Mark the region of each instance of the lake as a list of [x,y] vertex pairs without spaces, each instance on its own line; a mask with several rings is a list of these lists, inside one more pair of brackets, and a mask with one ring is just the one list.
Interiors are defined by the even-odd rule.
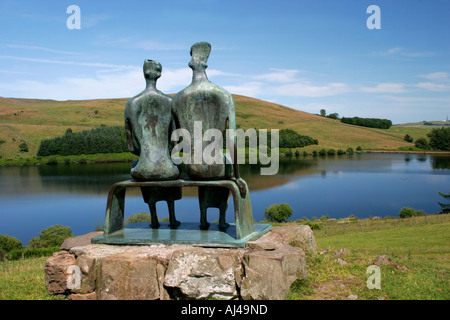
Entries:
[[[437,192],[450,193],[450,156],[403,154],[361,154],[321,157],[301,157],[280,161],[279,174],[272,176],[261,176],[259,167],[255,165],[240,165],[241,174],[249,186],[254,219],[261,222],[264,218],[264,210],[272,204],[286,202],[293,208],[292,220],[327,215],[331,218],[341,218],[353,215],[362,218],[373,216],[397,216],[402,207],[410,207],[430,213],[440,212],[438,202],[446,202]],[[94,231],[96,226],[103,226],[108,189],[116,182],[130,179],[130,163],[111,163],[109,164],[51,165],[12,167],[0,167],[0,234],[7,234],[18,238],[24,245],[42,230],[52,225],[60,224],[71,227],[74,234],[78,235]],[[183,188],[183,198],[175,203],[177,219],[183,222],[199,222],[199,206],[195,188]],[[143,201],[139,189],[127,189],[125,216],[144,211],[149,212],[148,207]],[[158,202],[157,206],[159,218],[169,217],[165,202]],[[218,209],[211,208],[208,212],[208,221],[218,220]],[[228,222],[233,222],[233,205],[231,200],[226,218]]]

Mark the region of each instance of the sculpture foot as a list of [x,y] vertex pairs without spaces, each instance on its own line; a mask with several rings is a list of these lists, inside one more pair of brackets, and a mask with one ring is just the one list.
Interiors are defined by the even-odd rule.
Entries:
[[205,223],[201,223],[200,225],[200,229],[205,230],[209,228],[210,224],[206,222]]
[[175,221],[170,222],[170,228],[177,228],[181,223],[181,222],[177,220],[173,220]]
[[156,229],[160,227],[160,223],[158,222],[153,223],[153,222],[149,225],[154,229]]
[[219,223],[219,229],[225,229],[229,227],[230,225],[229,223],[223,222],[224,223]]

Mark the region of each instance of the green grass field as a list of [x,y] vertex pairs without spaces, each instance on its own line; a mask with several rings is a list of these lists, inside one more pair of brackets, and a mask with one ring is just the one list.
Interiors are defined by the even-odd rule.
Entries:
[[[315,232],[318,253],[310,255],[308,262],[308,280],[294,283],[286,299],[331,299],[348,300],[350,295],[357,295],[359,300],[450,300],[450,217],[446,215],[434,215],[412,219],[406,219],[402,221],[395,219],[374,219],[356,220],[347,223],[347,228],[342,228],[342,224],[335,223],[329,224],[327,232],[323,228]],[[380,265],[381,276],[380,281],[381,289],[368,289],[367,280],[371,274],[367,273],[367,268],[375,263],[377,256],[386,255],[388,259],[386,263]],[[340,249],[346,249],[343,254],[333,256]],[[346,264],[337,263],[336,258],[342,259]]]
[[[314,232],[318,249],[317,253],[308,253],[308,279],[294,282],[286,298],[288,300],[347,300],[352,295],[356,295],[359,300],[450,300],[450,215],[431,215],[413,219],[343,219],[338,221],[328,220],[313,221],[320,225],[321,229]],[[0,262],[0,300],[44,300],[55,299],[46,292],[44,281],[44,269],[46,257]],[[375,263],[376,258],[381,255],[386,255],[388,259],[385,264],[380,264],[380,289],[369,289],[366,284],[371,274],[367,273],[367,268]],[[341,249],[347,249],[337,256],[333,256]],[[341,264],[336,261],[337,257],[346,262]],[[347,226],[344,234],[343,223]]]

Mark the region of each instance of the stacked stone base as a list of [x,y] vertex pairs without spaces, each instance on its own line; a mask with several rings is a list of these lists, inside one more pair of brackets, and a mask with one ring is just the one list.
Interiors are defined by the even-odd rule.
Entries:
[[55,253],[45,262],[45,279],[47,290],[52,295],[62,295],[73,300],[152,300],[211,299],[278,300],[283,299],[294,281],[307,278],[306,258],[305,251],[316,251],[315,239],[309,226],[290,226],[288,227],[276,227],[256,241],[248,242],[245,248],[229,249],[207,248],[182,245],[115,246],[111,245],[91,244],[87,240],[95,234],[72,238],[62,245],[63,250]]

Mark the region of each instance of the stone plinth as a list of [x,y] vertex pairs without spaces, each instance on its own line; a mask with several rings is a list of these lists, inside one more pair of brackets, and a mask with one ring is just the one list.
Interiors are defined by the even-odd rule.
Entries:
[[63,294],[74,300],[108,300],[143,299],[147,300],[200,299],[221,299],[276,300],[283,299],[294,281],[298,279],[305,279],[307,275],[305,249],[315,251],[315,243],[313,234],[309,226],[295,226],[285,230],[281,227],[274,228],[276,232],[270,231],[256,241],[248,242],[245,248],[207,248],[176,244],[172,245],[157,244],[137,246],[96,244],[86,244],[86,235],[81,237],[81,245],[77,244],[77,237],[65,242],[62,251],[55,253],[45,263],[45,280],[48,293],[58,295]]

